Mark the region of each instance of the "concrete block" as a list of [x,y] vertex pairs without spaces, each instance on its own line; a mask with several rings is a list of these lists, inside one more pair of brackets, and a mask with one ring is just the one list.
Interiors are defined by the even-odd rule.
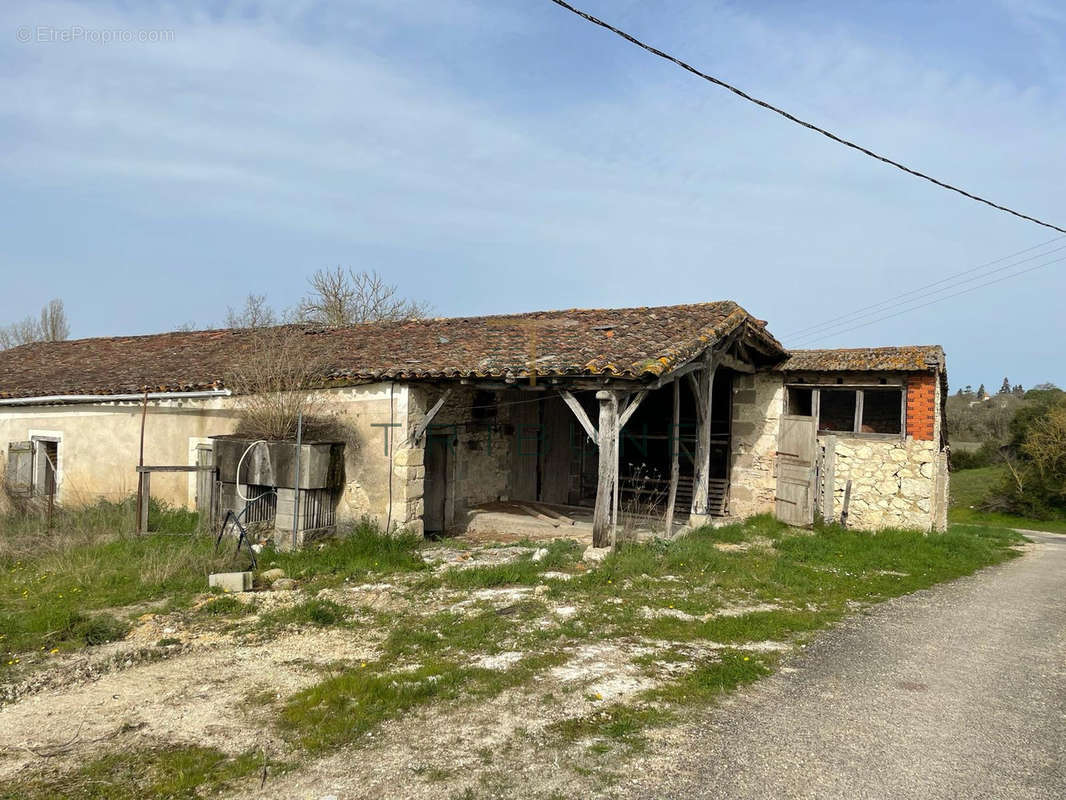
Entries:
[[209,587],[214,588],[219,588],[226,592],[241,592],[251,590],[253,582],[253,574],[249,571],[244,572],[218,573],[209,574]]

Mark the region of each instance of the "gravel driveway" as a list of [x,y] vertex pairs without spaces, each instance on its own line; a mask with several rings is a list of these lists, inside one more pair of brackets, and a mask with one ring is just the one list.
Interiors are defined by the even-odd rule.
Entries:
[[717,708],[702,725],[675,738],[672,760],[654,759],[627,795],[652,798],[945,798],[1066,798],[1066,536],[1024,531],[1033,541],[1022,558],[951,583],[887,602],[819,637],[782,671]]

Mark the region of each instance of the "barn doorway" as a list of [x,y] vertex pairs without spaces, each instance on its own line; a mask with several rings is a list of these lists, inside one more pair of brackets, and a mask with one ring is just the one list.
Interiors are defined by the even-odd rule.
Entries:
[[451,446],[451,437],[443,435],[431,435],[427,437],[425,448],[425,472],[423,496],[424,507],[423,514],[424,534],[438,535],[444,532],[446,524],[447,484],[449,453]]

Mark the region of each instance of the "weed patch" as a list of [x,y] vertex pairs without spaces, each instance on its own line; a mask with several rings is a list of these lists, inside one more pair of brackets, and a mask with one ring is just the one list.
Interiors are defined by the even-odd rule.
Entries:
[[312,598],[289,608],[280,609],[263,614],[258,621],[258,628],[262,631],[274,630],[288,626],[312,625],[324,627],[344,625],[352,614],[350,609],[328,599]]
[[337,536],[296,551],[286,552],[270,551],[262,555],[259,566],[262,570],[279,567],[285,570],[285,574],[297,578],[310,578],[320,585],[335,585],[347,579],[362,579],[369,575],[396,572],[424,571],[428,567],[420,556],[421,538],[411,534],[402,533],[385,535],[369,523],[363,522],[341,531]]
[[163,800],[196,797],[222,789],[239,779],[255,772],[262,767],[262,760],[251,753],[231,758],[217,749],[195,746],[143,749],[113,753],[92,760],[71,771],[43,777],[17,777],[8,781],[0,791],[0,800]]

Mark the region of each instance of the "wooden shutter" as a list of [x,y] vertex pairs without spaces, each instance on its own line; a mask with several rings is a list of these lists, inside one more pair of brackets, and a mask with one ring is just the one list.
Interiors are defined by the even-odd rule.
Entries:
[[781,419],[777,457],[777,491],[775,501],[776,516],[782,521],[792,525],[805,526],[813,523],[814,505],[814,467],[816,452],[816,422],[814,417],[785,415]]
[[22,441],[9,443],[6,477],[7,489],[14,494],[29,496],[32,492],[33,452],[33,444],[29,441]]

